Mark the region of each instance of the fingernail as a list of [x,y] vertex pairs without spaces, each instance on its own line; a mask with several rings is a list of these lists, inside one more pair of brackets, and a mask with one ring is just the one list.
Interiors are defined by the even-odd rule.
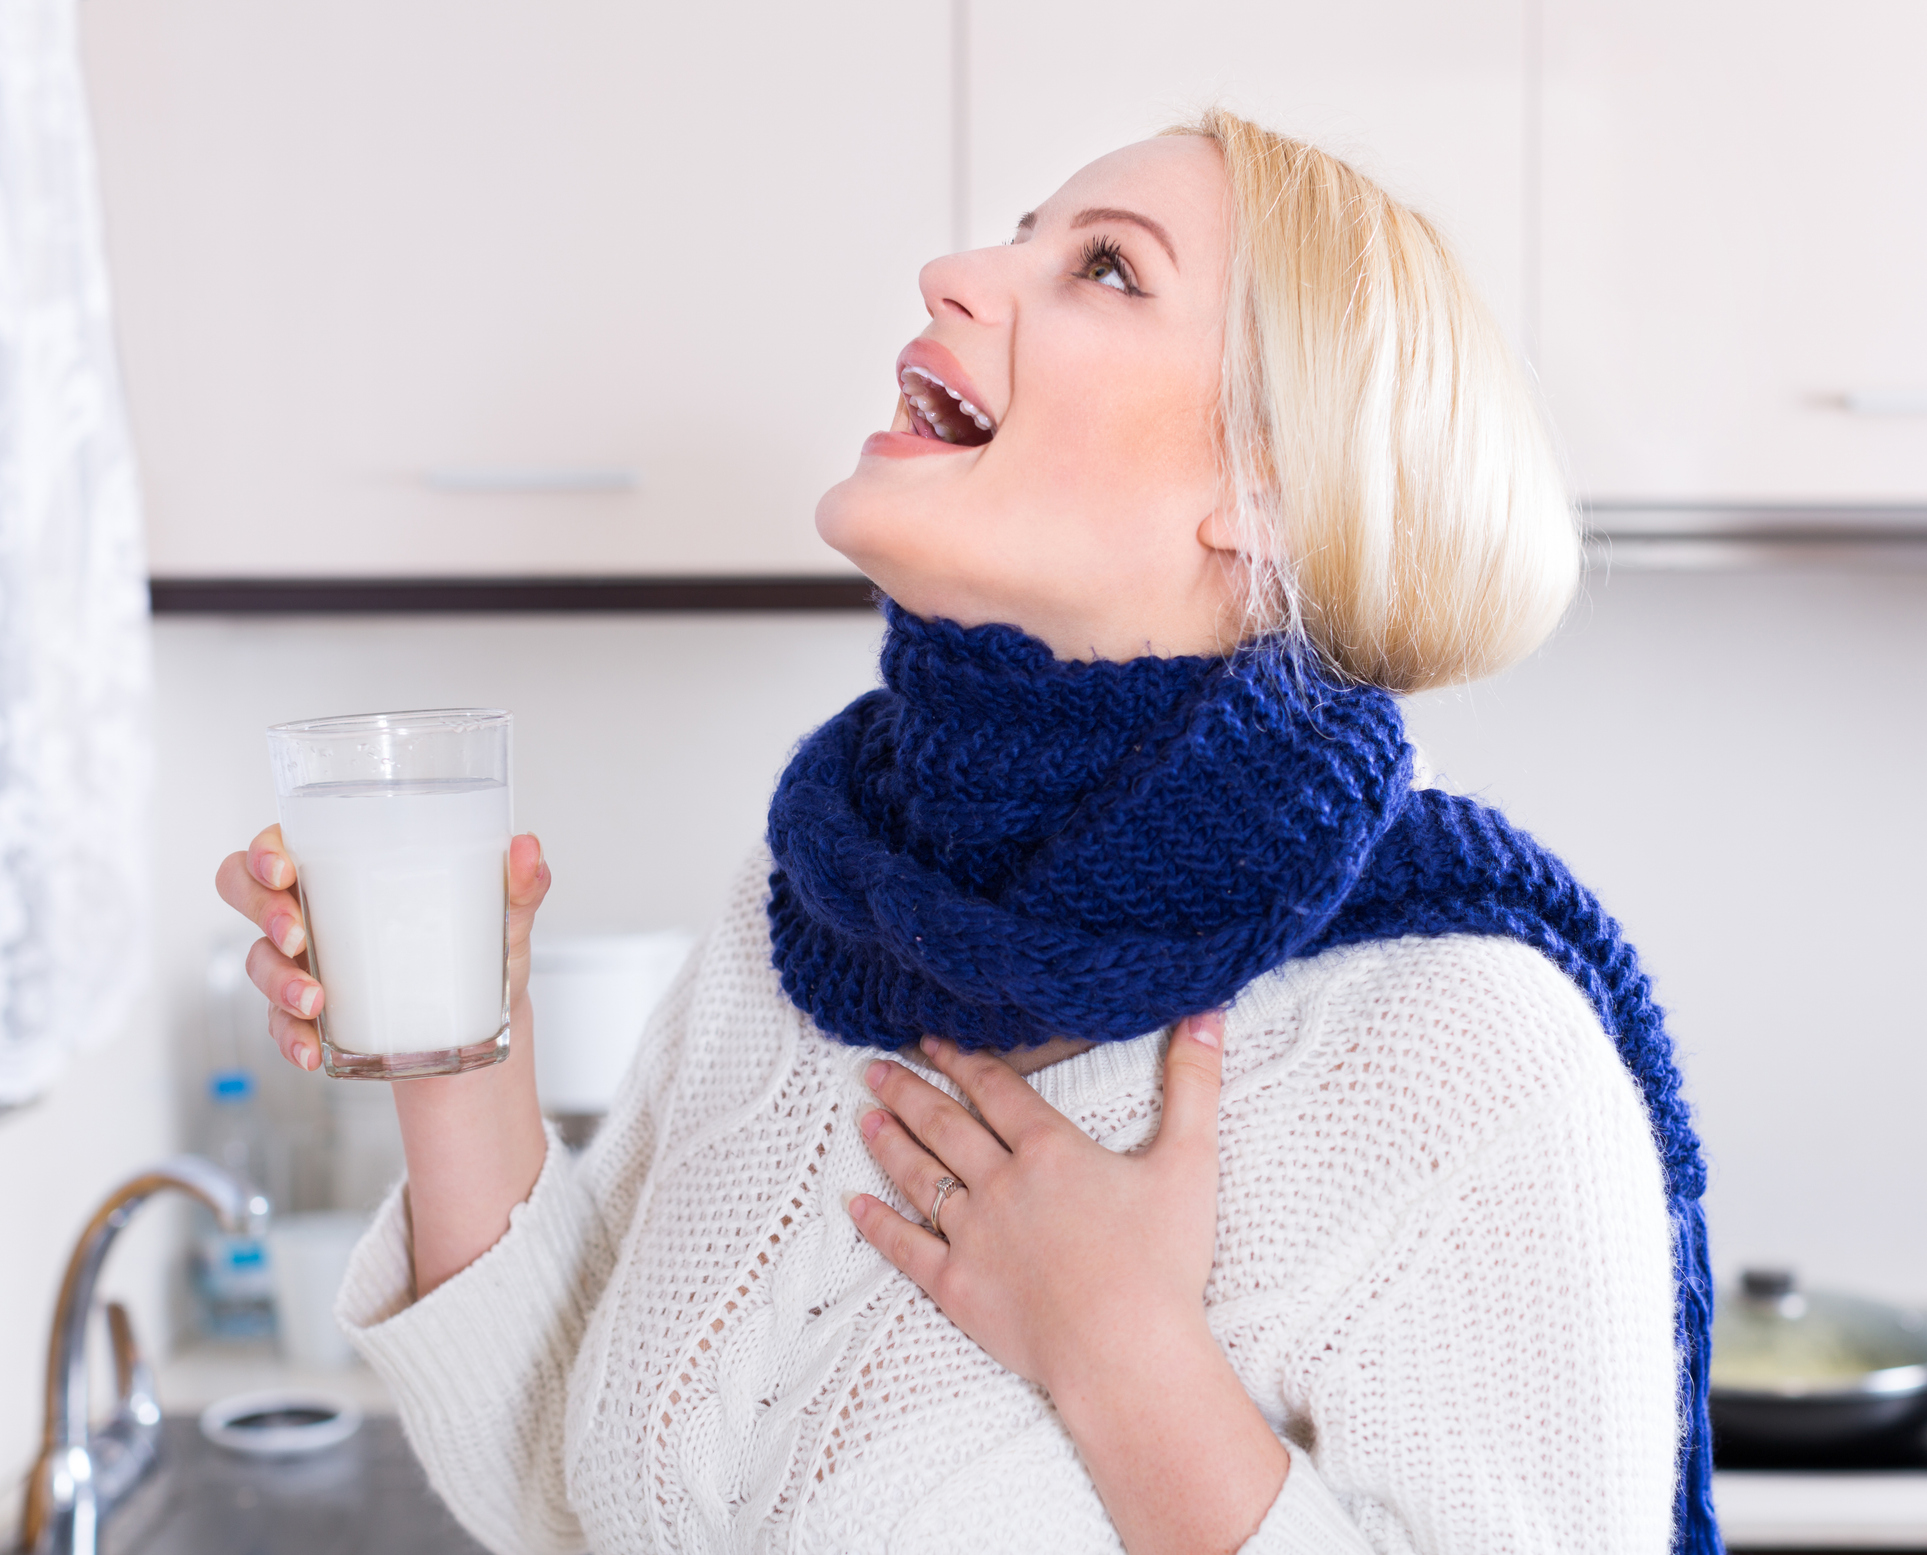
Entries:
[[865,1070],[864,1079],[866,1086],[874,1092],[887,1079],[890,1066],[886,1061],[878,1060],[870,1064]]
[[296,1005],[303,1017],[312,1015],[322,992],[320,985],[314,983],[296,984],[299,989]]
[[542,844],[540,838],[534,833],[529,834],[534,838],[537,848],[536,866],[539,870],[544,861],[544,854]]
[[857,1200],[863,1196],[855,1190],[845,1190],[840,1195],[842,1204],[846,1211],[853,1219],[857,1218],[857,1212],[854,1207]]
[[302,1066],[307,1072],[314,1072],[320,1065],[320,1054],[318,1048],[304,1046],[299,1054]]
[[286,884],[287,862],[278,854],[265,854],[257,857],[254,867],[254,871],[259,879],[272,888],[279,889]]
[[1191,1036],[1203,1046],[1215,1049],[1222,1047],[1223,1016],[1221,1012],[1209,1012],[1189,1018],[1188,1025]]
[[290,957],[299,954],[305,943],[305,930],[299,920],[292,917],[285,916],[275,921],[280,925],[275,936],[276,944],[283,954]]
[[926,1054],[933,1055],[937,1052],[937,1041],[935,1037],[926,1035],[919,1042],[920,1049]]
[[860,1130],[865,1141],[872,1141],[884,1123],[885,1115],[881,1110],[871,1110],[860,1121]]

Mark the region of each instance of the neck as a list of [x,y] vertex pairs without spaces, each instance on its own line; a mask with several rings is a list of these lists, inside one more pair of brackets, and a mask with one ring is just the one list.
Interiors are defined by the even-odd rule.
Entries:
[[1074,1057],[1095,1047],[1096,1043],[1090,1040],[1059,1037],[1037,1047],[1016,1049],[1003,1056],[1019,1074],[1028,1076],[1061,1061]]
[[[995,1056],[1002,1057],[1019,1075],[1028,1076],[1059,1062],[1076,1056],[1096,1046],[1096,1042],[1090,1040],[1060,1037],[1034,1047],[1015,1049]],[[927,1063],[914,1045],[900,1050],[906,1059],[914,1065]]]

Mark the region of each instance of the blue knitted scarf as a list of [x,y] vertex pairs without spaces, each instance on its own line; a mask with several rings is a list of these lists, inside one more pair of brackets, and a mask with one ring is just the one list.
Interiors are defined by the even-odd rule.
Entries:
[[1461,796],[1411,788],[1412,758],[1394,699],[1377,689],[1334,684],[1304,659],[1262,647],[1232,655],[1069,664],[1014,627],[925,623],[888,603],[882,689],[863,696],[807,738],[782,777],[770,811],[772,947],[785,992],[826,1033],[849,1044],[897,1047],[933,1033],[1002,1052],[1063,1036],[1119,1042],[1230,1002],[1247,983],[1287,961],[1365,940],[1462,933],[1511,936],[1542,952],[1583,990],[1642,1090],[1662,1156],[1674,1228],[1683,1436],[1673,1546],[1682,1555],[1718,1555],[1706,1399],[1711,1288],[1701,1204],[1705,1173],[1660,1010],[1621,928],[1555,856],[1493,809]]

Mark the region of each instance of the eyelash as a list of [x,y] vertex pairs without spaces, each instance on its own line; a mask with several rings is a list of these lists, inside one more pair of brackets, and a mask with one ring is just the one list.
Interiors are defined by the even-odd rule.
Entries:
[[1079,274],[1083,274],[1101,265],[1109,265],[1123,282],[1125,294],[1131,296],[1143,295],[1119,246],[1113,239],[1103,236],[1095,236],[1087,241],[1080,255]]

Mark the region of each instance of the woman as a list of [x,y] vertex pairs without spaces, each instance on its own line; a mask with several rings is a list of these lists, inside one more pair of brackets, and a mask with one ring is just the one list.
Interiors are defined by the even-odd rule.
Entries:
[[[410,1173],[356,1256],[339,1307],[455,1514],[496,1551],[1429,1551],[1718,1549],[1706,1499],[1700,1169],[1659,1018],[1618,931],[1554,860],[1479,806],[1420,788],[1389,696],[1502,668],[1548,634],[1576,586],[1578,546],[1555,464],[1519,370],[1431,228],[1336,160],[1217,113],[1195,127],[1100,159],[1023,220],[1011,245],[933,262],[921,277],[932,324],[899,358],[897,415],[818,509],[819,530],[890,596],[885,684],[805,741],[775,796],[769,840],[649,1029],[617,1107],[580,1161],[545,1136],[532,1081],[526,940],[550,877],[532,836],[511,847],[513,1050],[495,1070],[395,1086]],[[323,990],[307,974],[291,872],[273,828],[222,866],[222,894],[266,931],[249,960],[284,1054],[312,1070]]]

